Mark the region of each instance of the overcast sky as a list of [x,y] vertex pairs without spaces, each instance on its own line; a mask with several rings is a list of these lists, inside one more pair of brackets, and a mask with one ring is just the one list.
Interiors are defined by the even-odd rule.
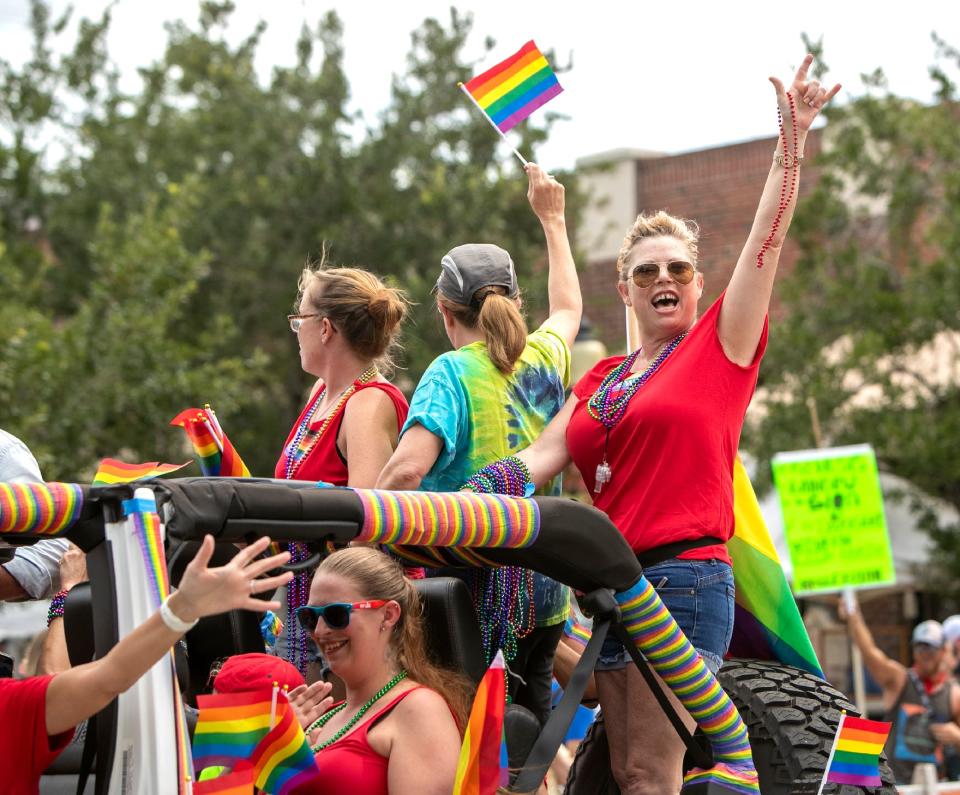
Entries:
[[[547,106],[570,117],[556,124],[550,142],[541,151],[541,161],[549,168],[571,167],[578,157],[620,147],[677,152],[775,134],[776,114],[769,73],[787,79],[803,55],[800,32],[823,37],[831,78],[844,84],[839,100],[862,92],[861,74],[883,66],[894,92],[928,101],[933,93],[927,69],[935,60],[932,30],[960,47],[960,4],[953,0],[913,0],[895,5],[837,0],[787,3],[752,2],[560,2],[486,0],[457,7],[474,15],[473,35],[467,56],[480,57],[485,36],[494,37],[498,46],[478,71],[511,54],[532,37],[543,50],[554,49],[561,63],[572,61],[573,69],[559,77],[566,90]],[[327,2],[316,0],[238,0],[231,37],[241,38],[263,17],[270,24],[260,51],[259,67],[267,75],[270,65],[292,63],[294,41],[303,22],[313,25],[328,8],[336,9],[345,25],[345,67],[352,91],[352,107],[371,120],[388,103],[391,74],[402,71],[412,32],[428,15],[447,20],[451,3],[431,0]],[[196,20],[197,0],[116,0],[109,44],[113,60],[134,80],[135,68],[160,55],[165,39],[163,21],[176,18]],[[27,0],[0,0],[0,53],[9,60],[18,61],[28,53]],[[104,0],[73,0],[81,15],[98,16],[107,4]],[[55,0],[53,8],[61,10],[68,4]]]

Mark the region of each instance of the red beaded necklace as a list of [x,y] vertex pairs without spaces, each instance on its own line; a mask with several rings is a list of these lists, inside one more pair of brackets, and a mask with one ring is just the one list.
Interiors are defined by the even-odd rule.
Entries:
[[[762,268],[764,255],[770,248],[780,225],[782,217],[793,198],[796,191],[798,164],[798,136],[796,126],[795,102],[792,94],[787,91],[787,97],[790,108],[792,135],[793,141],[792,158],[788,161],[790,165],[785,164],[777,212],[772,225],[770,233],[763,243],[757,255],[757,269]],[[784,154],[788,153],[788,144],[786,134],[784,130],[782,114],[778,106],[778,118],[779,136],[783,143]]]

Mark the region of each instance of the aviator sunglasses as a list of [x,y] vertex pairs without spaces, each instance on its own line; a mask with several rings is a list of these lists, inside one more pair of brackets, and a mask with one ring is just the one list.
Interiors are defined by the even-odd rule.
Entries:
[[331,603],[319,606],[302,606],[296,609],[297,618],[301,627],[311,633],[316,629],[319,620],[321,616],[330,630],[343,630],[349,626],[351,611],[355,609],[374,609],[382,607],[387,604],[387,600],[377,599],[350,603]]
[[[646,288],[653,284],[659,278],[661,267],[659,263],[640,263],[632,269],[630,276],[637,287]],[[666,269],[671,279],[677,283],[683,285],[689,284],[694,277],[695,269],[691,263],[683,261],[672,261],[666,264]]]

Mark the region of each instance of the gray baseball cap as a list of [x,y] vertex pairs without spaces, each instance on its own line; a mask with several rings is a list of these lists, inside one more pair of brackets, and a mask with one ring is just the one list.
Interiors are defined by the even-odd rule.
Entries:
[[912,644],[924,644],[938,649],[944,647],[945,639],[943,629],[941,624],[934,620],[927,620],[917,625],[914,629],[912,635]]
[[500,286],[506,288],[508,297],[515,298],[519,293],[514,265],[508,252],[494,244],[471,243],[452,248],[441,260],[442,270],[434,289],[455,302],[466,305],[470,305],[477,290],[486,286]]

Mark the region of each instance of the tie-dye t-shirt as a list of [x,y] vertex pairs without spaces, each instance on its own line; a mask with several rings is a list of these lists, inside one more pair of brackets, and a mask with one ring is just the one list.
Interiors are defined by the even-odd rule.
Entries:
[[[563,405],[570,374],[570,350],[563,338],[545,324],[528,336],[527,344],[511,374],[505,376],[490,360],[485,342],[476,342],[439,356],[425,372],[411,400],[409,413],[401,433],[418,423],[442,440],[443,446],[436,462],[419,486],[423,491],[457,491],[477,470],[496,460],[524,449],[536,439]],[[537,573],[535,577],[535,599],[538,626],[549,626],[564,621],[567,613],[567,588]],[[549,496],[560,495],[561,482],[559,476],[537,492]]]

